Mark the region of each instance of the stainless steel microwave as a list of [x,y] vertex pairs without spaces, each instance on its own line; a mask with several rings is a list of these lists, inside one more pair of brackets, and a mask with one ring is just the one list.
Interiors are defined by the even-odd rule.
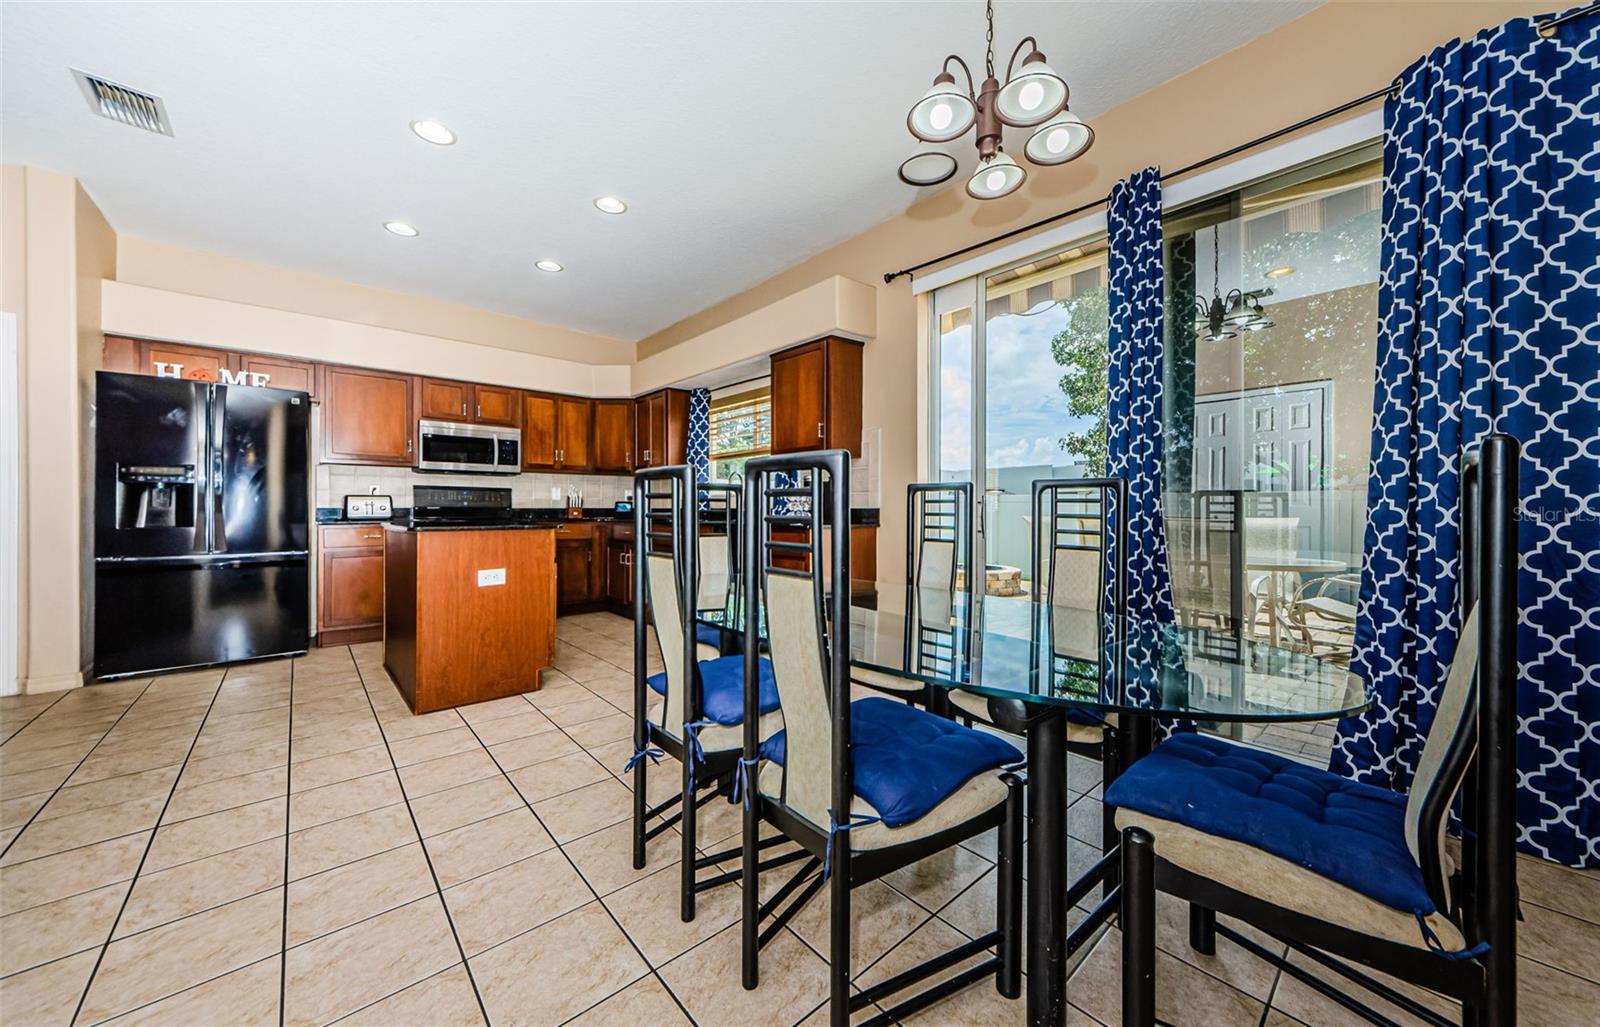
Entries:
[[419,420],[416,471],[466,473],[515,474],[521,472],[521,434],[519,429],[427,420]]

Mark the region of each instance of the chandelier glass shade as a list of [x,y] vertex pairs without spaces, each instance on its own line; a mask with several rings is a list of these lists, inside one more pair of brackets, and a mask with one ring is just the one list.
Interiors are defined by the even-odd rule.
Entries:
[[948,180],[956,174],[957,162],[953,156],[931,144],[920,144],[899,166],[898,174],[902,181],[915,186],[935,185]]
[[1210,298],[1196,297],[1197,314],[1194,324],[1195,329],[1206,342],[1226,341],[1237,337],[1240,332],[1255,332],[1275,327],[1275,323],[1265,313],[1261,299],[1274,293],[1271,287],[1247,292],[1235,288],[1224,295],[1220,289],[1220,226],[1213,229],[1213,288]]
[[[1063,164],[1084,154],[1094,142],[1094,131],[1068,108],[1069,89],[1066,82],[1047,62],[1034,37],[1025,37],[1012,53],[1003,87],[996,74],[993,46],[993,2],[986,5],[987,27],[984,80],[976,84],[971,70],[958,55],[948,55],[932,85],[910,109],[905,122],[911,134],[923,144],[948,144],[975,128],[979,165],[968,179],[967,193],[979,199],[995,199],[1012,193],[1025,182],[1027,170],[1004,153],[1004,128],[1034,129],[1023,147],[1023,155],[1033,164],[1044,166]],[[909,184],[920,186],[939,184],[955,174],[954,157],[948,153],[950,174],[934,174],[947,165],[920,149],[900,165],[899,178]],[[966,78],[964,91],[950,68],[958,65]]]

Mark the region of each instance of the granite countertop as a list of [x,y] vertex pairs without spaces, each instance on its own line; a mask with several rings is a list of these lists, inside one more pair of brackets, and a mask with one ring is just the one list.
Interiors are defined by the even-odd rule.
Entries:
[[[632,524],[633,513],[619,513],[609,507],[584,509],[583,516],[578,518],[566,517],[564,508],[557,507],[523,508],[514,508],[519,518],[518,523],[499,525],[493,527],[548,527],[558,523],[611,523]],[[396,507],[392,521],[377,521],[370,519],[345,519],[341,507],[319,507],[316,511],[315,523],[319,525],[360,524],[397,524],[402,527],[409,527],[410,508]],[[880,524],[878,508],[852,508],[849,521],[853,526],[876,527]],[[702,522],[716,519],[702,515]],[[463,526],[445,526],[461,531]],[[437,527],[424,530],[443,530]]]
[[413,524],[393,521],[381,522],[386,530],[401,532],[485,531],[530,530],[554,531],[558,526],[556,522],[480,524]]

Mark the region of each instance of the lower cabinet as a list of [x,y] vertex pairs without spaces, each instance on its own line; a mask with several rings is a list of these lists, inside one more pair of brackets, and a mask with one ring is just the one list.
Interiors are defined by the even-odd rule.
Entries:
[[608,607],[614,612],[632,616],[635,584],[633,573],[634,530],[631,525],[611,525],[608,530],[605,545],[604,578],[604,598]]
[[596,553],[596,529],[602,527],[590,522],[564,522],[557,525],[555,532],[555,554],[558,613],[577,612],[594,608],[603,595],[603,578]]
[[324,646],[352,644],[382,639],[384,618],[384,528],[380,525],[341,524],[319,526],[318,621],[318,644]]

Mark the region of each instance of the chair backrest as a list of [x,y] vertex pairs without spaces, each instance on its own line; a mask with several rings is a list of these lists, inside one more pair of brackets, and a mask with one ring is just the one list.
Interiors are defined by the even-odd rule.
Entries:
[[981,573],[972,560],[972,539],[973,487],[971,482],[945,482],[941,483],[913,483],[907,486],[907,583],[921,589],[955,591],[959,580],[963,591],[971,594]]
[[696,605],[698,610],[723,609],[729,602],[729,590],[738,581],[739,509],[740,486],[724,483],[703,483],[698,486],[701,529],[697,550],[699,575]]
[[698,720],[701,715],[695,635],[695,607],[687,600],[699,590],[698,546],[691,541],[700,537],[694,468],[686,464],[641,470],[635,476],[635,671],[636,709],[642,720],[649,636],[653,634],[662,656],[666,681],[665,700],[660,727],[681,738],[684,723]]
[[[849,555],[849,452],[837,450],[757,458],[746,463],[743,507],[745,593],[763,607],[769,657],[784,715],[786,744],[782,791],[783,803],[822,831],[828,829],[831,810],[849,811],[852,793],[848,755],[850,678]],[[746,604],[746,751],[754,751],[753,725],[757,722],[757,603]],[[791,536],[800,528],[807,534],[804,543],[774,537],[774,529]]]
[[1425,883],[1438,908],[1447,911],[1453,908],[1449,881],[1451,865],[1445,849],[1445,834],[1449,810],[1477,748],[1477,697],[1476,684],[1479,650],[1478,610],[1475,605],[1462,625],[1460,635],[1411,786],[1405,812],[1405,836],[1409,850],[1423,871]]
[[1032,504],[1035,541],[1031,572],[1037,597],[1049,608],[1052,654],[1078,659],[1094,659],[1102,649],[1099,639],[1106,613],[1126,610],[1126,533],[1121,512],[1127,509],[1125,483],[1119,478],[1096,479],[1043,479],[1033,482]]

